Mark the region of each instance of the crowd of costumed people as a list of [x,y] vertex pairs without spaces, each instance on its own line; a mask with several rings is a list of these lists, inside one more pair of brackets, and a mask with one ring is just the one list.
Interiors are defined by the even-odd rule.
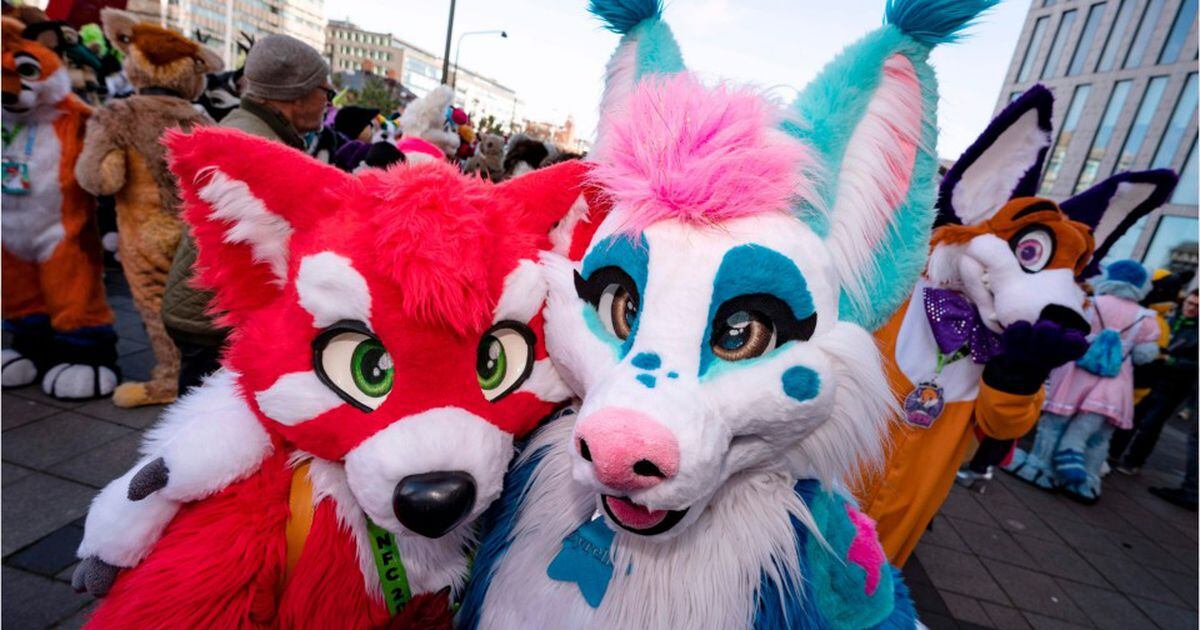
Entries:
[[[590,14],[620,39],[606,67],[595,148],[583,157],[528,137],[477,133],[446,85],[392,113],[344,102],[319,52],[283,34],[248,42],[244,66],[230,72],[204,44],[116,9],[78,30],[25,7],[7,7],[4,19],[3,317],[11,342],[3,351],[3,384],[70,400],[111,396],[118,406],[170,403],[146,435],[137,464],[98,493],[87,516],[72,585],[99,598],[89,628],[922,628],[900,571],[955,483],[984,484],[997,470],[1087,504],[1097,502],[1107,469],[1136,473],[1169,415],[1196,396],[1196,292],[1169,311],[1192,278],[1106,257],[1123,232],[1170,197],[1177,177],[1167,170],[1119,173],[1063,202],[1035,196],[1050,138],[1054,96],[1039,84],[1011,101],[949,170],[938,176],[934,47],[953,44],[996,0],[888,0],[883,24],[837,54],[789,104],[737,83],[704,84],[687,67],[658,0],[590,0]],[[112,240],[156,360],[147,381],[122,381],[103,277],[103,242]],[[1162,497],[1195,509],[1194,452],[1191,475]]]

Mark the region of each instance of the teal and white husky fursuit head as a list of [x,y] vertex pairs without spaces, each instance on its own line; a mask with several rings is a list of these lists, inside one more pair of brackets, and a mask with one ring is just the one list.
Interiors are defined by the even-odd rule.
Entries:
[[535,434],[507,479],[505,493],[492,511],[459,622],[467,628],[684,628],[913,627],[916,615],[898,573],[886,563],[871,521],[848,498],[844,481],[881,457],[886,423],[895,416],[880,357],[870,333],[906,298],[924,264],[933,215],[936,84],[927,56],[935,45],[952,40],[995,0],[890,0],[886,24],[841,53],[787,108],[748,88],[704,86],[686,70],[658,0],[593,0],[591,10],[623,37],[608,66],[587,214],[559,226],[573,244],[569,257],[543,256],[551,291],[545,318],[548,352],[581,402]]

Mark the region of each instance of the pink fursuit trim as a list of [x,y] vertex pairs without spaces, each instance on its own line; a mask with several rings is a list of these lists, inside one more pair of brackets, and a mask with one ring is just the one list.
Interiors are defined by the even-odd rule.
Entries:
[[851,521],[857,529],[857,533],[848,550],[848,559],[866,570],[865,593],[869,596],[873,595],[881,578],[881,570],[886,561],[872,519],[849,505],[845,504],[846,510]]
[[811,183],[804,174],[812,161],[805,147],[775,127],[779,113],[771,103],[750,89],[721,86],[706,88],[691,74],[683,73],[667,77],[643,79],[620,110],[610,113],[610,127],[592,177],[623,215],[622,230],[636,232],[662,219],[672,219],[695,224],[712,224],[767,212],[787,212],[795,200],[809,194]]

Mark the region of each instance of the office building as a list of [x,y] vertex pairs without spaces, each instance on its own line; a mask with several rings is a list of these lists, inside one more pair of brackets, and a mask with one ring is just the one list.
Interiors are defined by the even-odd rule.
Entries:
[[1197,249],[1197,0],[1033,0],[996,106],[996,112],[1030,86],[1040,81],[1055,93],[1054,135],[1041,180],[1040,194],[1061,201],[1120,171],[1170,167],[1180,174],[1180,183],[1168,204],[1134,226],[1110,253],[1109,260],[1131,256],[1151,267],[1196,267]]
[[194,37],[198,34],[205,44],[222,55],[228,67],[238,63],[236,46],[243,33],[252,38],[259,39],[271,33],[284,33],[300,39],[319,51],[324,49],[325,23],[323,5],[325,0],[128,0],[127,9],[145,18]]
[[[349,22],[334,20],[327,24],[325,52],[334,72],[351,73],[366,69],[399,80],[403,86],[420,97],[441,84],[443,58],[387,33],[364,30]],[[519,114],[519,102],[514,91],[495,80],[465,69],[451,66],[451,79],[456,91],[456,105],[464,108],[476,123],[488,115],[508,129]]]

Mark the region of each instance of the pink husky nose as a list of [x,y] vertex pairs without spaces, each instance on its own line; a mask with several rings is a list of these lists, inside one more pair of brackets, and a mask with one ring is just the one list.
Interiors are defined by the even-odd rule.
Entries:
[[649,488],[673,477],[678,472],[679,456],[678,442],[670,430],[643,413],[623,408],[605,408],[581,420],[576,428],[577,448],[581,456],[592,464],[599,481],[613,489],[626,491]]

